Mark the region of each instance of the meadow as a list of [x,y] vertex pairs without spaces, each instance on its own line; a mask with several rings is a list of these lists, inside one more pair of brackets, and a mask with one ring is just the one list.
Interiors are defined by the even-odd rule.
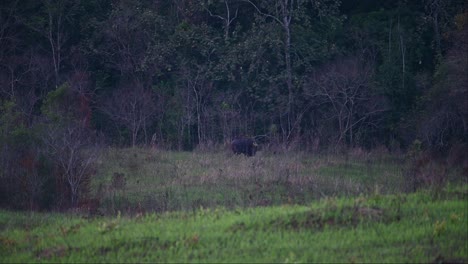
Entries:
[[220,206],[228,208],[279,205],[287,203],[292,204],[305,204],[315,200],[332,196],[350,197],[366,193],[375,193],[388,194],[408,191],[409,180],[406,174],[406,157],[384,153],[366,153],[362,151],[356,151],[348,155],[314,154],[303,152],[295,152],[275,154],[271,152],[259,152],[255,157],[247,157],[243,155],[234,155],[228,151],[222,150],[208,152],[204,151],[184,152],[156,151],[149,149],[107,149],[99,162],[98,171],[92,183],[91,197],[95,194],[102,203],[101,209],[104,214],[116,214],[118,210],[124,213],[136,209],[154,212],[195,210],[201,207],[210,208]]
[[406,195],[375,195],[352,198],[328,198],[305,205],[288,205],[227,210],[221,207],[213,209],[199,209],[192,212],[178,212],[152,213],[130,217],[119,215],[113,217],[85,218],[62,214],[24,213],[0,211],[0,261],[4,263],[21,262],[218,262],[351,262],[389,263],[402,262],[466,263],[468,258],[467,233],[467,199],[468,191],[466,187],[450,187],[438,192],[424,191]]
[[127,149],[107,149],[98,162],[98,169],[92,182],[90,196],[100,201],[98,211],[92,213],[83,208],[74,209],[64,213],[48,213],[0,211],[0,262],[245,262],[388,262],[405,262],[466,263],[468,259],[468,184],[460,169],[441,170],[430,168],[431,173],[444,171],[445,184],[427,184],[414,191],[414,179],[407,156],[378,152],[353,151],[346,155],[312,155],[308,153],[277,153],[261,152],[253,158],[235,155],[223,150],[211,152],[176,152],[131,148]]

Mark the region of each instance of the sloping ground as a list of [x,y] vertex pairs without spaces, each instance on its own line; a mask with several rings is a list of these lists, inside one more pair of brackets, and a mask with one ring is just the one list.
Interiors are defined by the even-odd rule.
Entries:
[[438,262],[468,263],[468,186],[464,185],[436,191],[422,191],[412,194],[363,196],[351,199],[333,198],[322,199],[307,206],[290,205],[233,210],[201,208],[191,212],[178,212],[158,214],[138,215],[134,217],[107,217],[90,219],[69,215],[0,211],[0,262],[213,262]]

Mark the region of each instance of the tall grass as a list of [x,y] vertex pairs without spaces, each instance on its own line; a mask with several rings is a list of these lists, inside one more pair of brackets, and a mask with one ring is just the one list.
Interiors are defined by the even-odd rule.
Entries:
[[[109,148],[99,163],[99,169],[93,183],[94,194],[101,200],[101,210],[106,213],[145,211],[160,211],[194,210],[200,208],[223,206],[229,208],[276,205],[283,204],[304,204],[317,199],[333,196],[355,196],[360,194],[379,193],[383,194],[400,192],[406,189],[404,158],[386,153],[374,153],[352,152],[348,155],[314,155],[302,152],[276,154],[259,152],[254,158],[241,155],[234,155],[227,151],[207,152],[175,152],[136,148],[122,149]],[[125,179],[118,187],[115,183],[118,177]]]

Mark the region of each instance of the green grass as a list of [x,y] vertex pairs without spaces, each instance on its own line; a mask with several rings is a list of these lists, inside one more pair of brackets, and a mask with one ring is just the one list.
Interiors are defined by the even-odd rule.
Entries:
[[468,203],[468,185],[449,187],[435,191],[421,191],[411,194],[380,195],[361,195],[354,198],[327,198],[304,205],[287,205],[263,207],[226,209],[222,207],[205,208],[189,211],[144,214],[133,217],[121,216],[92,218],[88,219],[66,214],[25,213],[0,211],[0,262],[223,262],[388,262],[431,262],[456,261],[464,263],[468,262]]
[[[99,170],[93,181],[93,194],[99,194],[103,204],[102,208],[105,214],[114,214],[119,210],[126,213],[127,208],[143,207],[146,211],[166,211],[193,210],[201,206],[212,208],[222,206],[227,208],[278,205],[287,203],[306,204],[314,200],[332,196],[352,196],[375,193],[391,194],[405,191],[404,160],[400,157],[389,157],[382,155],[352,156],[319,156],[306,153],[284,153],[275,155],[260,152],[254,157],[236,156],[227,151],[211,152],[184,152],[156,151],[134,148],[136,149],[108,149],[99,162]],[[126,183],[125,188],[117,189],[112,187],[112,178],[115,173],[125,173]]]
[[[429,184],[419,186],[427,188],[412,194],[408,162],[401,156],[358,151],[347,155],[312,155],[308,153],[259,153],[254,157],[236,156],[227,151],[209,152],[176,152],[134,148],[126,149],[106,149],[99,162],[96,175],[92,178],[90,198],[98,198],[103,217],[89,216],[86,211],[73,209],[70,213],[28,213],[0,211],[0,262],[254,262],[468,262],[468,188],[467,179],[458,168],[447,168],[434,163],[420,171]],[[430,185],[432,177],[448,179],[442,184]],[[115,184],[121,174],[125,175],[125,183]]]

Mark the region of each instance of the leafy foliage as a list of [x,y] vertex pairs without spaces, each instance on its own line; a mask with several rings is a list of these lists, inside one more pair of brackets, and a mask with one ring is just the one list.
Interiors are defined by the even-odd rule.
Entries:
[[[240,135],[268,135],[273,142],[289,147],[295,144],[305,149],[316,148],[364,146],[370,148],[383,144],[393,148],[397,145],[405,147],[418,138],[430,146],[443,145],[446,149],[457,141],[466,142],[466,126],[457,126],[458,122],[466,123],[464,102],[458,102],[456,109],[439,108],[440,101],[452,100],[435,94],[454,92],[455,98],[462,98],[467,88],[466,79],[455,77],[467,75],[463,60],[457,63],[453,58],[462,58],[466,45],[464,38],[466,11],[462,1],[385,1],[377,3],[353,1],[264,1],[157,1],[153,3],[145,1],[62,1],[55,3],[46,0],[37,2],[26,1],[21,9],[16,1],[0,5],[2,15],[1,98],[13,101],[30,120],[45,115],[53,115],[52,110],[40,112],[47,100],[46,95],[52,90],[58,97],[66,85],[75,88],[83,84],[77,76],[86,76],[86,98],[94,127],[105,134],[109,142],[128,145],[157,144],[166,148],[188,149],[225,141]],[[386,111],[371,125],[350,129],[330,129],[330,116],[335,116],[333,108],[312,107],[317,101],[310,94],[310,75],[330,64],[353,56],[370,66],[375,75],[370,76],[366,90],[366,98],[379,98]],[[110,105],[124,104],[113,97],[125,97],[125,93],[118,93],[123,89],[135,90],[149,100],[152,107],[142,108],[143,119],[138,117],[140,125],[125,124]],[[369,112],[369,106],[351,110],[358,120]],[[352,78],[349,72],[341,72],[343,78]],[[70,102],[68,108],[80,108],[78,104]],[[328,83],[322,89],[333,90],[332,84]],[[454,77],[458,80],[454,85],[449,84]],[[444,135],[446,129],[450,135]]]

